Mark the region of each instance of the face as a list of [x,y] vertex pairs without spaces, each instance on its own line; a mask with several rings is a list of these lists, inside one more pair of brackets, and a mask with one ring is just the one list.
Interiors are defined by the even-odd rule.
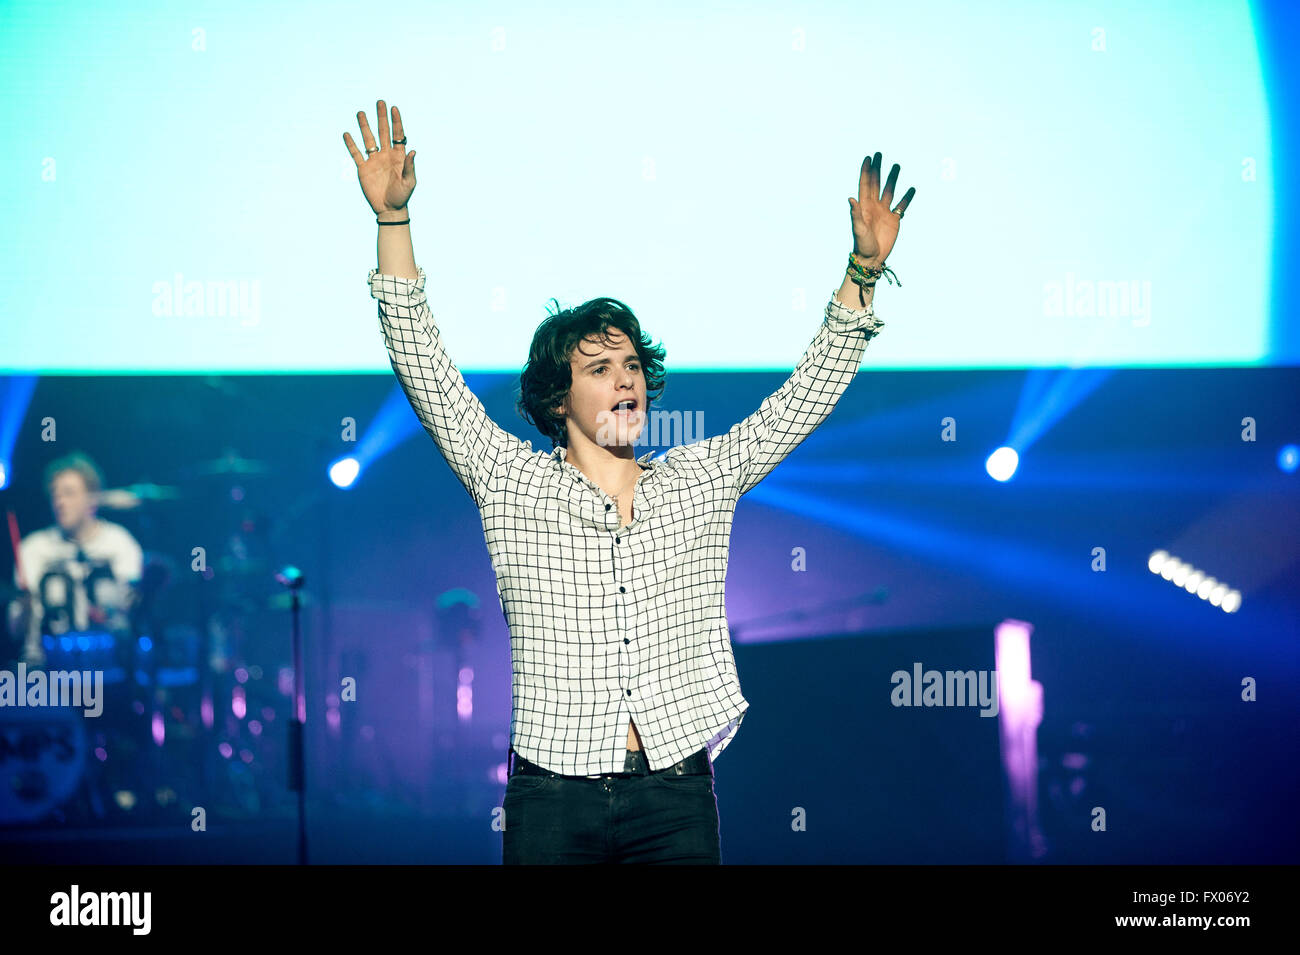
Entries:
[[[591,443],[604,447],[632,445],[644,426],[646,419],[646,389],[644,373],[634,345],[620,329],[610,328],[604,340],[589,338],[579,343],[571,355],[571,385],[568,397],[557,412],[567,416],[571,447],[575,429],[585,435]],[[615,410],[622,402],[632,402],[630,410]]]
[[53,478],[51,492],[52,506],[57,523],[66,531],[73,531],[93,516],[95,511],[95,503],[81,474],[73,469],[60,472]]

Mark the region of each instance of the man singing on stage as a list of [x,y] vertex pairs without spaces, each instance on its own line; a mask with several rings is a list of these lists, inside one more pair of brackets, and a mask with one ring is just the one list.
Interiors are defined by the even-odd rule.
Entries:
[[513,675],[510,768],[504,805],[503,859],[505,863],[720,862],[720,835],[711,761],[731,742],[749,704],[741,694],[725,613],[724,582],[735,505],[828,416],[858,370],[867,343],[882,326],[870,305],[914,190],[890,210],[899,167],[894,165],[881,193],[879,152],[861,164],[857,199],[849,199],[854,248],[842,283],[789,379],[728,433],[670,450],[663,461],[633,454],[652,402],[663,390],[663,356],[623,302],[603,297],[548,317],[536,331],[520,382],[519,409],[555,446],[546,454],[495,425],[446,353],[424,293],[425,272],[414,264],[408,203],[417,180],[399,114],[378,101],[378,145],[363,111],[357,115],[366,154],[344,133],[365,197],[378,218],[378,266],[368,277],[392,367],[425,430],[478,507],[510,636]]

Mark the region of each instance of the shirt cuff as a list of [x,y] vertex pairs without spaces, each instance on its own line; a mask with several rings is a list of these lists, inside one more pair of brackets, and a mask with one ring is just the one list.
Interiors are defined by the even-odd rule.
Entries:
[[869,337],[875,334],[885,323],[876,317],[874,311],[874,301],[863,308],[852,308],[840,303],[836,289],[832,293],[825,312],[825,323],[835,332],[847,332],[861,330],[866,331]]
[[417,265],[417,276],[415,280],[380,273],[377,268],[369,271],[368,278],[371,297],[386,304],[412,307],[425,302],[425,271]]

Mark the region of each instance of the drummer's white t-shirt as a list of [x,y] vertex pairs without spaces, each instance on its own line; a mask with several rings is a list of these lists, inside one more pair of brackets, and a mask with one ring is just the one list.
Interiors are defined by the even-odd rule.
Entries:
[[88,577],[95,604],[111,610],[122,610],[128,605],[132,585],[139,581],[143,572],[143,555],[141,547],[126,528],[107,520],[97,519],[98,527],[95,533],[83,543],[67,538],[60,527],[56,525],[34,532],[20,542],[22,580],[15,567],[15,585],[38,594],[34,612],[39,619],[43,612],[39,597],[42,579],[48,574],[63,571],[72,581],[72,593],[66,594],[67,581],[53,580],[46,584],[47,597],[55,605],[68,606],[70,630],[90,630],[103,628],[89,619],[90,596],[87,592],[86,583]]

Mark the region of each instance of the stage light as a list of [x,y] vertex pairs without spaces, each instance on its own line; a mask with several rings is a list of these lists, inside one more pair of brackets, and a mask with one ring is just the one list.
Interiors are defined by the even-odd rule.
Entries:
[[1217,580],[1189,563],[1180,560],[1163,550],[1157,550],[1148,557],[1148,569],[1155,574],[1227,613],[1234,613],[1240,608],[1242,599],[1240,592]]
[[1286,473],[1294,473],[1300,463],[1300,448],[1293,444],[1289,444],[1281,448],[1278,455],[1277,462],[1279,468]]
[[349,488],[355,481],[359,473],[360,467],[356,459],[352,457],[345,457],[333,463],[329,469],[329,475],[332,482],[340,488]]
[[12,456],[19,432],[24,426],[37,379],[37,375],[2,375],[0,379],[0,490],[9,487],[9,476],[12,472]]
[[1001,754],[1017,836],[1015,853],[1022,858],[1039,858],[1045,853],[1045,844],[1037,819],[1038,766],[1037,733],[1043,717],[1043,685],[1032,678],[1030,643],[1033,626],[1025,621],[1007,619],[998,624],[995,630],[995,661],[999,702],[999,729]]
[[1018,454],[1013,448],[1005,446],[993,452],[986,461],[986,469],[990,476],[996,480],[1005,482],[1013,476],[1018,466]]

